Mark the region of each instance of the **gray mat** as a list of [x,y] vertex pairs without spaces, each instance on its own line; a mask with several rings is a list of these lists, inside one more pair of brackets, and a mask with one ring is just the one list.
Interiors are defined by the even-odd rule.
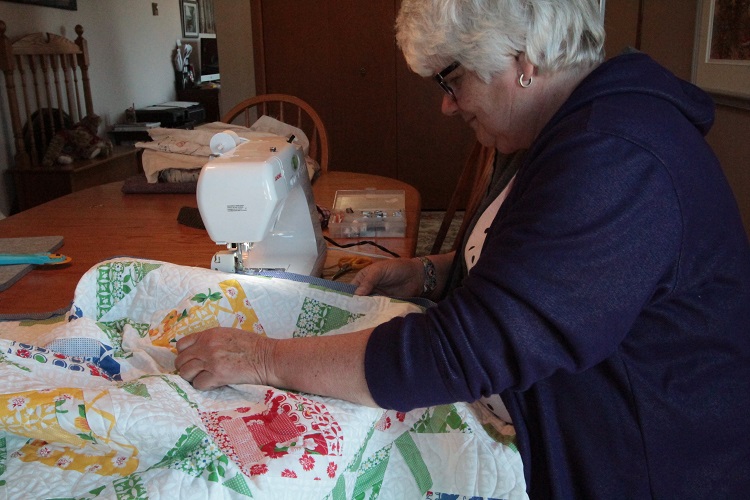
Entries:
[[[63,243],[63,236],[46,236],[44,237],[10,238],[0,238],[0,253],[7,254],[23,254],[53,252],[61,247]],[[0,291],[7,289],[32,269],[35,266],[26,264],[18,265],[4,265],[0,266]]]
[[125,180],[122,189],[123,194],[191,194],[196,192],[197,181],[189,182],[165,182],[149,183],[144,174],[129,177]]

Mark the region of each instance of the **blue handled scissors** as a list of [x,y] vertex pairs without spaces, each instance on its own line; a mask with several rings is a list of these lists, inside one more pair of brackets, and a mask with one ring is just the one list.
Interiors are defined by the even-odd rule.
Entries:
[[45,253],[38,253],[34,254],[0,254],[0,265],[36,264],[39,265],[57,265],[71,262],[71,258],[61,254]]

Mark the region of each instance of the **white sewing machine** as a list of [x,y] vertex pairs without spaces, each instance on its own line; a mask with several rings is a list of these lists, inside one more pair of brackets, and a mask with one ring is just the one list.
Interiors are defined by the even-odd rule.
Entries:
[[210,268],[221,271],[253,274],[264,271],[281,271],[320,277],[326,257],[326,247],[313,197],[303,152],[282,137],[269,137],[242,143],[208,162],[201,170],[196,192],[199,211],[210,238],[218,244],[227,244],[227,250],[216,252]]

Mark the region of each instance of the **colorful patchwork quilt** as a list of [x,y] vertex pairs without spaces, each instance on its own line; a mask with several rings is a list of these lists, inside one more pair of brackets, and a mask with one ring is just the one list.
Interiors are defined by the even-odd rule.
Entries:
[[424,408],[405,413],[364,407],[339,400],[263,386],[241,385],[200,392],[174,372],[175,342],[181,337],[220,324],[275,337],[331,335],[373,326],[397,315],[423,311],[417,304],[381,297],[358,297],[315,284],[276,278],[236,275],[154,261],[115,259],[97,265],[81,278],[69,313],[46,320],[0,321],[0,498],[151,499],[161,498],[234,499],[505,499],[526,498],[522,464],[514,442],[514,430],[479,404],[458,404]]

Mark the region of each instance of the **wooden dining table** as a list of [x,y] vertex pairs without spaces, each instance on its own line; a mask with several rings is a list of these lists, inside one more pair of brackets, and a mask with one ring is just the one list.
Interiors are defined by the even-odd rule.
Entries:
[[[60,310],[70,305],[77,284],[83,274],[99,262],[116,257],[129,257],[162,261],[188,266],[208,268],[213,254],[224,247],[214,244],[205,230],[178,223],[178,215],[182,207],[197,207],[196,194],[123,194],[123,182],[115,182],[78,191],[0,220],[0,238],[23,238],[45,236],[63,236],[63,246],[57,251],[72,259],[70,263],[53,266],[49,265],[37,266],[0,294],[0,315],[36,314]],[[337,191],[366,189],[403,190],[405,194],[406,233],[404,237],[366,238],[401,256],[414,257],[421,206],[420,194],[414,187],[398,180],[380,176],[350,172],[328,171],[313,182],[315,201],[319,206],[331,208]],[[389,255],[373,245],[351,247],[347,251],[330,246],[323,277],[330,278],[337,269],[336,262],[343,252],[351,251],[370,254],[374,257]],[[335,239],[338,244],[354,243],[359,240]]]

